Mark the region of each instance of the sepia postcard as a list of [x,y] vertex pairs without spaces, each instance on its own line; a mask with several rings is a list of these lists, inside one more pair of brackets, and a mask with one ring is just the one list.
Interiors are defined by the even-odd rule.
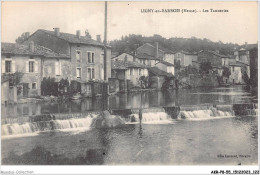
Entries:
[[1,1],[1,8],[1,174],[137,174],[259,174],[258,159],[258,6],[258,1],[203,1],[199,2],[187,1],[149,1],[95,1]]

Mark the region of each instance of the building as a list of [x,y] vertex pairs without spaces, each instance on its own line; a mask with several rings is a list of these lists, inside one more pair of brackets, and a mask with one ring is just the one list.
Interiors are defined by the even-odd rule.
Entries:
[[177,63],[178,61],[181,67],[186,67],[190,65],[191,67],[193,64],[193,62],[197,62],[198,61],[198,57],[197,53],[188,52],[184,51],[180,51],[178,52],[177,52],[174,54],[174,58]]
[[156,63],[157,63],[160,61],[165,61],[174,64],[174,53],[165,48],[159,47],[158,43],[157,41],[154,45],[149,43],[146,43],[139,47],[134,51],[134,56],[136,56],[140,61],[140,63],[144,64],[150,67],[154,67]]
[[[117,61],[112,61],[112,78],[115,78],[120,80],[122,82],[119,84],[126,84],[127,82],[127,89],[131,89],[133,87],[141,87],[141,82],[140,77],[145,76],[143,77],[147,77],[148,75],[148,70],[146,65],[135,62],[123,61],[119,60]],[[120,85],[120,90],[126,89],[126,85]]]
[[230,61],[231,61],[229,57],[218,53],[219,52],[209,51],[201,50],[203,51],[198,52],[198,63],[206,62],[210,62],[211,63],[213,67],[226,67],[224,66],[228,67]]
[[247,44],[247,43],[246,41],[245,46],[244,44],[241,48],[234,51],[234,55],[237,61],[243,62],[247,64],[250,64],[250,56],[249,51],[254,48],[255,48],[259,47],[257,45],[259,44]]
[[174,75],[175,74],[174,69],[174,64],[164,61],[162,61],[157,63],[156,62],[155,67],[156,67],[161,70],[171,74]]
[[[106,52],[107,58],[105,63],[104,60],[104,51],[105,45],[101,42],[100,35],[97,35],[97,40],[93,40],[87,32],[85,36],[81,36],[80,31],[76,31],[76,34],[61,33],[59,28],[54,28],[54,31],[43,30],[41,29],[38,30],[30,36],[29,36],[27,40],[28,42],[33,41],[37,44],[50,49],[55,52],[63,54],[68,55],[70,59],[69,67],[69,71],[68,77],[69,81],[74,80],[79,80],[85,82],[92,80],[102,81],[107,81],[111,76],[111,50],[110,46],[106,46],[107,48],[107,54]],[[106,80],[104,78],[104,72],[106,69]]]
[[170,80],[169,85],[170,83],[170,86],[174,87],[174,78],[173,74],[165,72],[165,71],[158,69],[160,68],[155,67],[151,67],[147,70],[149,71],[150,84],[150,88],[158,89],[159,90],[163,88],[165,84],[166,81],[169,80]]
[[117,61],[123,61],[134,62],[143,63],[136,55],[127,53],[124,53],[120,54],[112,58],[112,60]]
[[258,83],[258,48],[256,47],[254,48],[253,48],[249,51],[250,61],[250,84],[255,87],[257,87]]
[[[17,72],[21,72],[23,75],[21,81],[21,86],[13,88],[18,88],[17,94],[18,98],[27,97],[33,97],[41,95],[41,81],[44,75],[53,75],[51,76],[56,77],[62,76],[61,67],[67,65],[69,59],[68,55],[56,53],[49,49],[42,46],[36,45],[32,42],[25,44],[5,43],[1,44],[2,69],[2,75],[11,74]],[[58,62],[60,67],[55,66]],[[45,70],[47,70],[48,74],[45,73]],[[9,88],[13,86],[9,84]],[[57,74],[53,73],[56,72]]]

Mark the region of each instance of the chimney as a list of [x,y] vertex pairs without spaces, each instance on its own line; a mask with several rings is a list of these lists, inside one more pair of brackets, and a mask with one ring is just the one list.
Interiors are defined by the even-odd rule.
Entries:
[[245,48],[247,48],[247,44],[249,43],[245,42]]
[[76,33],[78,40],[80,37],[80,30],[77,30]]
[[60,28],[54,28],[54,32],[56,36],[60,36]]
[[30,52],[34,52],[35,48],[34,50],[34,42],[32,40],[29,44],[29,48]]
[[102,42],[101,39],[101,35],[96,35],[96,40],[101,43]]
[[156,48],[156,54],[155,55],[158,60],[158,55],[159,57],[158,52],[158,42],[155,42]]

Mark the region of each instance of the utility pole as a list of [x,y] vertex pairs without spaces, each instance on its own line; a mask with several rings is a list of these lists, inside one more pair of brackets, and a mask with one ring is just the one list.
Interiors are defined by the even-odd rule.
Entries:
[[104,79],[106,82],[107,78],[107,1],[105,1],[105,14],[104,29]]

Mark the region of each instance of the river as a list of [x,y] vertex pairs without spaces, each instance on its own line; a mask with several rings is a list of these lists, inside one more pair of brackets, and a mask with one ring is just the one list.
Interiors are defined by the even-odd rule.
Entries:
[[[25,118],[32,115],[49,114],[84,113],[88,111],[99,111],[103,109],[116,109],[149,108],[144,112],[142,126],[138,122],[138,117],[134,113],[130,118],[122,117],[126,124],[118,127],[108,128],[95,128],[92,123],[96,116],[92,115],[81,118],[57,119],[53,121],[55,129],[47,125],[45,121],[40,124],[36,122],[14,123],[2,123],[2,164],[36,164],[40,165],[53,164],[74,164],[78,165],[91,164],[118,165],[221,165],[248,165],[257,164],[258,146],[258,124],[257,109],[253,109],[255,115],[235,116],[229,106],[233,104],[244,103],[248,104],[257,103],[257,96],[244,86],[235,86],[226,88],[211,88],[183,89],[176,91],[155,91],[138,93],[114,95],[104,99],[86,99],[76,102],[54,103],[21,104],[10,106],[2,106],[2,120],[9,119]],[[163,111],[162,106],[181,106],[180,118],[172,119]],[[222,105],[221,109],[203,109],[206,104]],[[43,126],[44,130],[36,129]],[[197,110],[189,110],[195,107]]]

